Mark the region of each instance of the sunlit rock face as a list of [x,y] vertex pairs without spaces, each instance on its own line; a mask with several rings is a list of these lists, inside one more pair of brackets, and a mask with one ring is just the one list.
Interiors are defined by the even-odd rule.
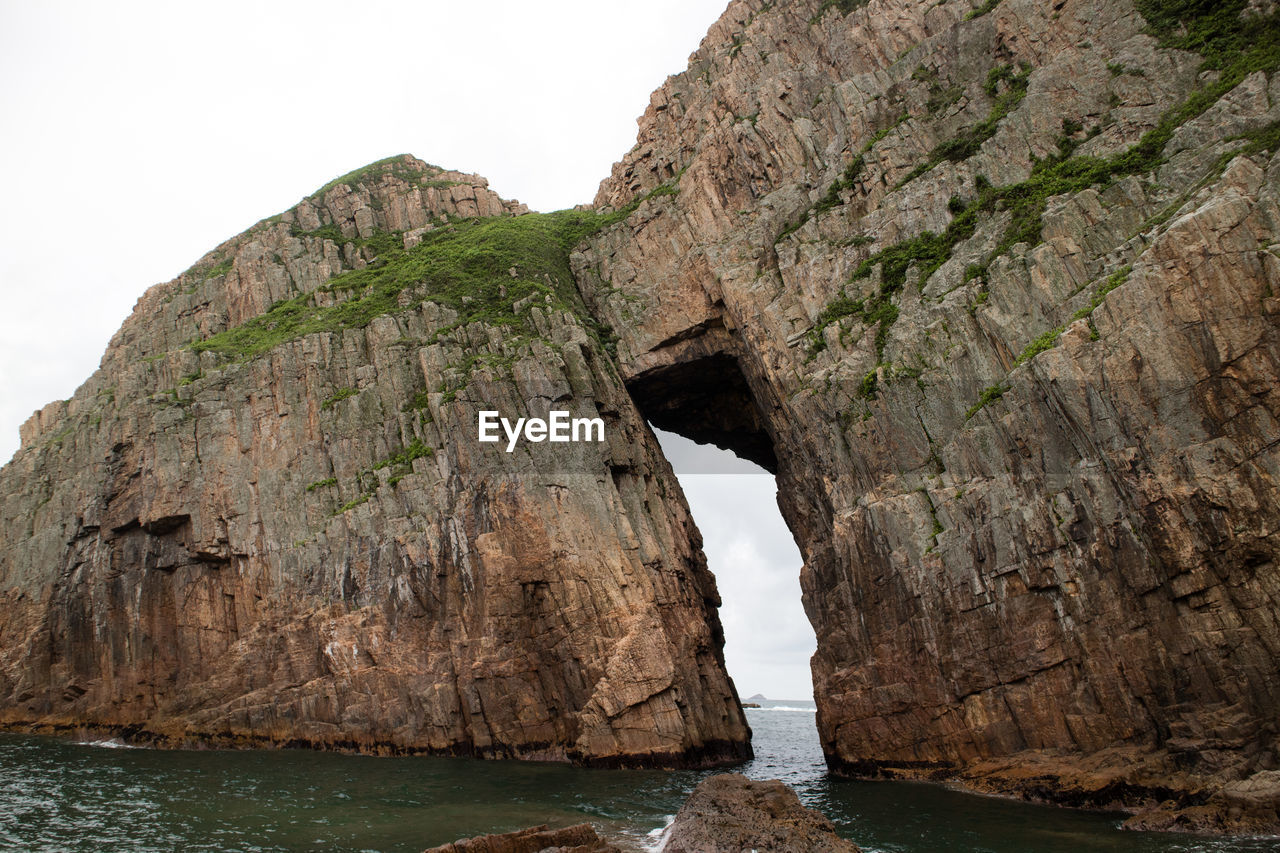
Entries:
[[[12,729],[102,728],[161,744],[301,745],[383,752],[423,751],[615,764],[704,765],[748,755],[748,730],[723,664],[717,592],[676,480],[625,389],[568,273],[567,246],[595,222],[592,214],[543,218],[497,196],[483,180],[403,157],[356,172],[215,249],[180,278],[148,290],[107,350],[100,369],[67,401],[49,405],[24,427],[22,450],[0,474],[0,715]],[[478,411],[545,419],[553,409],[604,422],[603,442],[491,444],[477,441]]]
[[1135,826],[1276,831],[1280,614],[1277,294],[1280,290],[1277,28],[1274,4],[1162,4],[1099,0],[916,3],[905,0],[770,3],[734,1],[681,73],[652,95],[634,148],[599,187],[598,210],[642,202],[630,217],[588,240],[573,265],[589,309],[616,332],[619,372],[643,410],[658,425],[730,448],[777,471],[782,510],[802,549],[804,602],[819,639],[813,670],[820,734],[832,767],[851,773],[967,778],[973,785],[1073,803],[1147,809]]

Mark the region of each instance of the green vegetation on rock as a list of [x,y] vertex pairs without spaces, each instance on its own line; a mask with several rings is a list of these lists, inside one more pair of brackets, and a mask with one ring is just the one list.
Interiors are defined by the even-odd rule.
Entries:
[[[534,303],[576,313],[590,331],[607,346],[609,334],[585,311],[569,268],[569,252],[588,235],[625,219],[647,200],[678,193],[673,181],[659,186],[607,215],[584,209],[471,219],[447,223],[425,233],[418,244],[406,251],[399,232],[380,232],[368,238],[347,240],[331,225],[307,233],[373,250],[376,258],[365,268],[343,272],[328,281],[319,293],[303,293],[277,303],[260,316],[190,345],[192,352],[213,352],[236,361],[253,359],[279,345],[308,334],[364,327],[377,316],[413,309],[429,301],[457,311],[455,327],[475,322],[514,327],[523,326]],[[338,182],[356,180],[373,169],[396,165],[393,157],[352,173]],[[330,305],[332,295],[346,297]]]
[[986,0],[982,6],[976,8],[968,13],[965,17],[966,20],[971,20],[985,15],[994,10],[1000,4],[1001,0]]
[[990,70],[983,89],[996,100],[986,119],[978,124],[941,143],[932,150],[928,159],[910,172],[898,185],[900,187],[931,170],[942,161],[962,162],[977,153],[984,142],[994,136],[1000,122],[1015,109],[1025,96],[1031,69],[1027,65],[1015,73],[1011,65],[1002,65]]
[[229,272],[233,265],[233,258],[227,258],[207,270],[203,272],[203,276],[206,280],[218,277],[224,275]]
[[1148,24],[1149,32],[1158,38],[1161,47],[1182,49],[1197,53],[1204,57],[1206,68],[1223,70],[1233,67],[1243,60],[1252,64],[1251,56],[1280,53],[1280,21],[1275,13],[1267,15],[1245,15],[1248,0],[1137,0],[1136,7]]
[[876,370],[874,369],[865,374],[859,386],[858,395],[861,399],[868,401],[876,400],[877,396],[878,375]]
[[[412,464],[414,460],[431,456],[435,452],[418,438],[414,438],[404,449],[380,461],[370,468],[359,472],[356,476],[356,483],[361,492],[334,511],[333,515],[340,515],[370,500],[376,492],[380,484],[375,472],[385,469],[391,469],[386,485],[394,486],[412,471]],[[308,486],[307,491],[336,484],[336,478],[329,478]]]
[[339,390],[322,402],[321,410],[330,410],[339,402],[350,397],[355,396],[358,392],[356,388],[346,387]]
[[522,321],[513,305],[529,297],[545,297],[536,301],[584,314],[568,265],[568,252],[604,218],[590,212],[566,211],[558,213],[476,219],[440,227],[425,234],[419,244],[407,251],[394,240],[381,247],[374,262],[364,269],[346,271],[330,280],[322,291],[346,296],[337,304],[325,304],[310,292],[282,301],[257,318],[190,345],[195,352],[215,352],[234,359],[251,359],[280,344],[313,333],[363,327],[378,316],[403,310],[431,301],[458,311],[458,325],[480,320],[495,325],[517,325]]
[[1009,386],[1001,384],[995,384],[984,389],[979,398],[978,402],[968,409],[966,413],[966,421],[971,419],[982,409],[989,404],[1001,398],[1005,392],[1009,391]]
[[184,272],[182,276],[188,279],[189,283],[185,292],[192,293],[201,283],[226,274],[230,271],[234,263],[234,257],[226,257],[216,263],[199,262]]
[[866,163],[865,155],[894,129],[911,117],[904,112],[893,124],[875,133],[863,146],[859,152],[845,168],[840,176],[829,187],[823,198],[806,209],[797,220],[783,229],[775,239],[775,245],[803,226],[813,215],[824,213],[842,203],[841,192],[851,189],[864,170]]
[[[426,186],[447,184],[424,177],[423,172],[413,165],[414,160],[411,155],[401,154],[379,160],[330,181],[308,197],[314,199],[323,198],[329,191],[342,184],[350,186],[365,182],[385,174],[390,174],[408,183]],[[428,165],[433,175],[444,171],[437,167]]]
[[[1040,244],[1044,215],[1049,198],[1094,187],[1104,189],[1124,177],[1149,173],[1165,162],[1163,151],[1178,127],[1200,115],[1253,72],[1280,69],[1280,14],[1241,18],[1245,0],[1230,0],[1223,5],[1205,0],[1178,0],[1171,4],[1140,0],[1139,8],[1163,46],[1198,50],[1205,58],[1205,67],[1219,70],[1181,104],[1168,111],[1134,146],[1109,158],[1074,156],[1075,143],[1066,124],[1057,155],[1036,162],[1027,181],[995,188],[979,177],[974,198],[964,203],[942,234],[926,232],[877,251],[856,269],[852,280],[868,277],[877,264],[882,267],[881,286],[874,298],[876,311],[847,310],[855,305],[842,292],[821,312],[811,335],[811,356],[822,348],[814,346],[824,326],[844,316],[860,315],[865,323],[880,322],[876,349],[882,353],[888,330],[898,312],[882,305],[902,289],[907,271],[915,268],[920,286],[949,259],[956,246],[975,234],[980,217],[1004,210],[1011,218],[995,248],[983,261],[966,269],[965,282],[985,277],[989,263],[1020,243]],[[1270,126],[1247,136],[1250,143],[1229,156],[1280,147],[1280,129]],[[989,93],[1004,80],[1013,81],[1007,67],[993,71],[987,81]]]
[[306,486],[306,492],[312,492],[322,488],[337,485],[337,481],[336,477],[331,477],[316,481]]
[[[1090,318],[1094,310],[1101,305],[1107,294],[1114,290],[1126,281],[1132,269],[1132,266],[1126,266],[1110,276],[1106,280],[1097,290],[1088,304],[1075,312],[1072,316],[1070,322]],[[1028,345],[1014,362],[1014,368],[1029,361],[1037,355],[1054,347],[1068,324],[1064,324],[1044,332]],[[1096,327],[1091,326],[1091,338],[1097,340]]]
[[824,0],[817,12],[810,20],[810,24],[815,23],[823,17],[827,10],[834,8],[838,10],[841,16],[846,16],[855,9],[867,4],[870,0]]

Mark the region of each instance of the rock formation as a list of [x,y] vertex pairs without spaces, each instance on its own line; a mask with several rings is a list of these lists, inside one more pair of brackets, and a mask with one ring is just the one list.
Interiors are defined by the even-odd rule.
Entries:
[[[568,274],[567,250],[592,214],[535,215],[491,192],[484,181],[402,156],[351,174],[212,251],[178,280],[149,289],[113,340],[98,371],[67,401],[49,405],[25,424],[22,449],[0,475],[0,717],[10,728],[101,728],[160,743],[290,744],[392,752],[424,751],[603,763],[704,764],[749,755],[748,730],[723,664],[716,590],[675,478],[626,392]],[[477,411],[546,418],[553,406],[605,421],[605,443],[478,444]]]
[[1279,437],[1280,305],[1280,29],[1273,4],[1076,0],[915,3],[909,0],[738,0],[713,27],[687,69],[653,94],[634,148],[599,188],[598,210],[650,196],[634,215],[589,240],[574,268],[590,309],[616,331],[619,372],[653,424],[721,445],[777,470],[781,508],[804,554],[803,599],[819,640],[812,667],[820,733],[830,765],[849,774],[964,777],[975,784],[1084,805],[1151,806],[1142,826],[1205,825],[1195,813],[1209,798],[1247,790],[1253,827],[1277,827],[1280,698]]
[[[962,777],[975,786],[1077,804],[1140,807],[1139,825],[1280,830],[1280,573],[1280,389],[1280,19],[1264,0],[984,0],[735,0],[682,72],[653,94],[635,146],[602,184],[593,209],[524,217],[475,178],[396,158],[345,178],[215,250],[176,281],[150,289],[76,397],[37,413],[0,480],[0,707],[9,726],[100,725],[142,737],[448,751],[603,762],[703,763],[744,755],[748,732],[721,658],[715,589],[678,487],[643,421],[732,449],[778,473],[781,508],[805,555],[801,586],[819,640],[813,668],[820,734],[831,766],[852,774]],[[605,445],[498,447],[473,441],[477,410],[545,417],[553,404],[608,421]]]
[[778,780],[754,781],[735,773],[713,775],[701,781],[680,809],[664,837],[663,853],[739,853],[750,850],[759,853],[858,853],[859,847],[837,836],[833,824],[820,812],[804,807],[793,790]]

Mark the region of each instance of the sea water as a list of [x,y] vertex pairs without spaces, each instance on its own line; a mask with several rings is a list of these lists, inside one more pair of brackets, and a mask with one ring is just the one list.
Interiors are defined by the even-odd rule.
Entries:
[[[566,825],[586,821],[618,845],[637,851],[654,849],[661,831],[703,773],[599,770],[522,762],[494,762],[444,758],[381,758],[301,751],[172,751],[128,748],[112,740],[85,744],[45,737],[0,734],[0,848],[31,851],[414,851],[472,835],[513,830],[536,824]],[[1120,815],[1079,812],[963,793],[937,785],[837,780],[826,775],[816,735],[812,702],[770,702],[748,712],[757,758],[736,769],[755,779],[778,778],[793,786],[805,803],[828,814],[841,833],[867,850],[888,853],[1075,853],[1079,851],[1225,853],[1280,850],[1277,839],[1214,839],[1119,831]]]

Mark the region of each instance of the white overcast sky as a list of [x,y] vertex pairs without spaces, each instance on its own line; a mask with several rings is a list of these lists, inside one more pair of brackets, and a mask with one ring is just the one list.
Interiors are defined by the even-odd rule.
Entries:
[[703,548],[723,599],[720,614],[725,633],[725,662],[743,701],[759,692],[772,699],[812,700],[813,691],[808,661],[816,647],[815,634],[802,609],[799,577],[802,558],[776,504],[776,479],[754,464],[713,447],[697,445],[687,439],[664,431],[655,431],[676,473],[703,538]]
[[[146,287],[173,278],[215,245],[266,216],[286,209],[333,177],[391,154],[410,153],[440,166],[483,174],[499,194],[547,211],[591,201],[601,178],[635,142],[636,120],[667,75],[681,71],[727,0],[573,0],[460,2],[278,2],[164,3],[0,0],[0,154],[6,164],[8,201],[0,206],[0,462],[17,450],[19,424],[44,403],[69,396],[96,367],[106,344]],[[807,662],[797,682],[747,678],[745,660],[734,674],[743,690],[809,695]],[[747,549],[741,535],[723,557],[756,573],[777,554]],[[735,600],[734,582],[712,560],[727,603]],[[718,526],[694,511],[704,529]],[[726,625],[739,618],[726,604]]]

